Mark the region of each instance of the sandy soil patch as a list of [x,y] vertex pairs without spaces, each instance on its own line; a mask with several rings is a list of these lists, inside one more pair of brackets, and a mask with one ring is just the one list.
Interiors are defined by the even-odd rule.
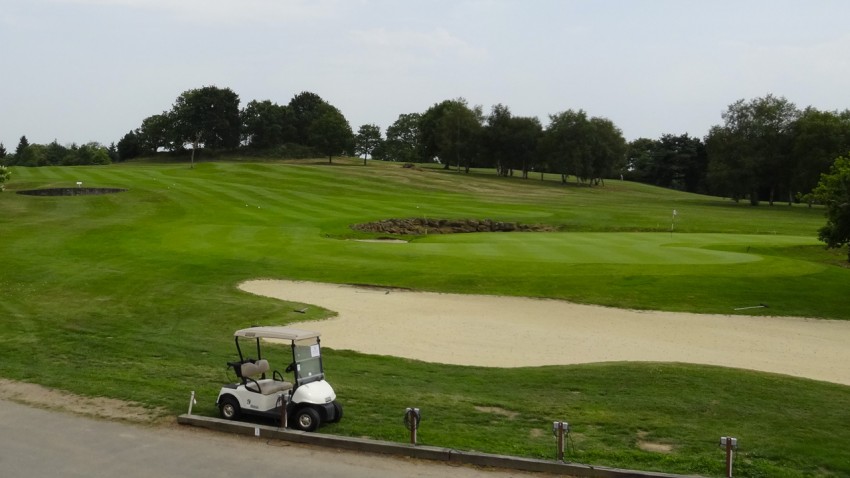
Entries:
[[48,388],[34,384],[4,379],[0,379],[0,398],[32,406],[70,412],[87,416],[109,419],[117,419],[140,423],[153,423],[165,417],[165,411],[147,408],[140,404],[102,397],[87,397]]
[[850,322],[787,317],[757,317],[638,311],[575,304],[558,300],[434,293],[296,281],[256,280],[240,284],[241,289],[256,294],[294,302],[317,305],[337,312],[338,316],[324,321],[294,324],[301,327],[321,330],[325,346],[332,348],[403,357],[438,363],[503,367],[558,365],[614,361],[648,361],[696,363],[766,371],[850,385]]

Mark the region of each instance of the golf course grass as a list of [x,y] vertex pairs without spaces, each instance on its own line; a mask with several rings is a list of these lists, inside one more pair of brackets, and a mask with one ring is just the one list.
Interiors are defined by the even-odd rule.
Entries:
[[[845,300],[850,280],[844,251],[826,251],[815,237],[824,220],[823,209],[782,205],[754,207],[725,200],[609,179],[604,187],[564,186],[554,177],[500,178],[482,171],[470,174],[344,159],[291,162],[237,160],[200,163],[137,162],[95,167],[12,168],[12,179],[0,197],[0,376],[80,393],[136,401],[169,414],[183,413],[190,389],[198,391],[198,412],[212,415],[218,386],[227,381],[225,362],[234,358],[232,331],[253,324],[279,324],[326,317],[328,312],[312,306],[302,315],[290,304],[240,292],[235,285],[248,279],[271,278],[382,285],[433,291],[543,297],[637,309],[850,319]],[[432,445],[547,458],[555,455],[550,421],[564,419],[574,424],[570,460],[599,465],[721,476],[724,456],[715,443],[721,435],[738,435],[741,445],[735,476],[850,476],[850,387],[768,374],[698,365],[621,363],[522,369],[500,369],[448,366],[334,350],[328,342],[325,363],[329,378],[346,407],[346,418],[324,432],[404,441],[401,414],[406,406],[419,406],[424,412],[420,442]],[[406,237],[408,244],[351,241],[381,236],[354,231],[350,225],[386,219],[414,217],[449,219],[471,218],[556,226],[558,232],[457,234]],[[92,196],[42,197],[14,194],[20,190],[74,186],[80,180],[85,187],[124,188],[125,192]],[[643,442],[654,444],[663,451],[642,450]],[[763,303],[769,307],[734,311]]]

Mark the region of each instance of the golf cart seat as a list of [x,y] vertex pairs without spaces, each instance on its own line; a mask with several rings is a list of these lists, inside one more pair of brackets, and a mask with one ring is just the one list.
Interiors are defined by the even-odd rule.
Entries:
[[261,375],[267,372],[270,368],[268,361],[264,359],[260,359],[253,363],[249,362],[241,364],[240,374],[246,387],[252,391],[266,395],[291,389],[293,386],[291,382],[272,379],[255,379],[254,377]]

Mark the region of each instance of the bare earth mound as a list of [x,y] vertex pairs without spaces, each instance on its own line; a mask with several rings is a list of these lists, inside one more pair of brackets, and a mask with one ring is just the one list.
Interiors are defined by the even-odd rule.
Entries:
[[418,292],[390,289],[282,280],[255,280],[241,284],[240,289],[256,294],[294,302],[317,305],[337,312],[338,316],[325,321],[297,324],[301,327],[320,330],[328,347],[449,364],[509,367],[574,364],[613,361],[649,361],[709,364],[779,373],[850,385],[850,322],[786,317],[760,317],[713,315],[628,310],[582,305],[556,300]]

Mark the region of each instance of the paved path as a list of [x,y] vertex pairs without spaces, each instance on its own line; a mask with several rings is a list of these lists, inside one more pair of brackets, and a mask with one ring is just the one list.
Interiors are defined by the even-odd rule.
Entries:
[[240,478],[277,476],[343,478],[440,477],[450,476],[459,478],[526,476],[542,477],[546,475],[478,469],[392,457],[351,453],[273,441],[219,434],[193,428],[171,427],[151,427],[93,419],[29,407],[0,399],[0,476],[5,478],[42,477],[118,477],[125,478],[159,476],[166,477]]

